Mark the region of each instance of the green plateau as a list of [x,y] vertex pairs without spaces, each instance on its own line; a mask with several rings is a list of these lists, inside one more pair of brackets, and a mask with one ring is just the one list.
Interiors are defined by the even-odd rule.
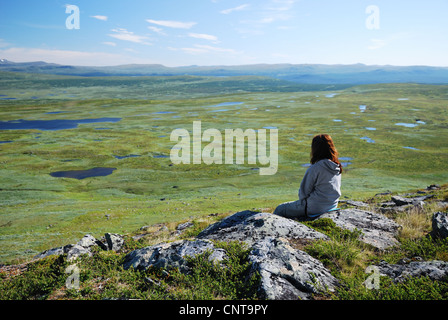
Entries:
[[[0,264],[26,260],[47,249],[75,242],[87,233],[100,237],[106,232],[125,234],[134,232],[143,226],[189,220],[213,214],[233,213],[242,210],[272,210],[280,203],[297,199],[298,188],[309,163],[311,138],[316,134],[327,133],[333,137],[345,169],[342,178],[342,199],[364,199],[381,192],[402,192],[448,182],[448,86],[410,83],[353,85],[343,84],[328,85],[295,83],[263,76],[218,76],[89,77],[0,72],[0,123],[13,125],[23,121],[44,121],[114,118],[121,120],[113,122],[82,122],[72,128],[57,130],[27,129],[0,129]],[[170,140],[170,133],[177,128],[192,130],[193,121],[201,121],[203,129],[260,129],[264,127],[278,127],[278,171],[274,176],[259,175],[259,164],[207,164],[173,165],[169,158],[171,149],[177,143]],[[112,174],[82,179],[51,176],[55,172],[101,168],[115,168]]]

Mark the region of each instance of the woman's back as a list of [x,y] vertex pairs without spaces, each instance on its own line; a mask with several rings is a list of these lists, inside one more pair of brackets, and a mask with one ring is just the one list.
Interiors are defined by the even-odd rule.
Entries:
[[338,202],[341,195],[341,172],[340,165],[328,159],[322,159],[311,166],[307,171],[301,183],[299,191],[299,200],[307,200],[307,215],[311,217],[324,213],[337,208]]

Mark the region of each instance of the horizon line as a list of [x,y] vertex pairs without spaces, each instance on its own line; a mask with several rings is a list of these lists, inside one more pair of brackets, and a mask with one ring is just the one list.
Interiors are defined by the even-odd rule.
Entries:
[[38,63],[52,64],[62,66],[85,67],[92,67],[105,68],[109,67],[132,66],[161,66],[167,68],[177,68],[200,67],[231,67],[252,66],[263,65],[267,66],[284,65],[311,65],[334,66],[351,66],[360,65],[368,67],[419,67],[442,68],[448,68],[448,66],[419,64],[411,65],[378,64],[368,64],[360,62],[354,63],[306,63],[308,62],[300,63],[285,62],[279,63],[267,63],[259,62],[261,63],[243,64],[225,64],[221,65],[217,64],[205,65],[183,65],[169,66],[162,63],[131,63],[127,64],[105,65],[85,65],[67,64],[63,64],[52,62],[45,61],[41,60],[17,62],[6,59],[0,58],[0,62],[6,61],[15,64]]

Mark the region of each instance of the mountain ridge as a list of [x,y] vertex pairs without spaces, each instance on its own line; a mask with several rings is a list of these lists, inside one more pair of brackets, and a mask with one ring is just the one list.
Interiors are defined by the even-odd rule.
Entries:
[[77,76],[91,77],[124,76],[177,76],[182,75],[228,77],[235,76],[265,76],[297,83],[318,84],[365,84],[388,83],[412,83],[435,84],[448,84],[448,67],[420,66],[367,65],[363,64],[334,64],[330,65],[322,64],[250,64],[246,65],[186,66],[170,67],[159,64],[128,64],[113,66],[81,66],[63,65],[41,61],[16,63],[5,59],[0,59],[0,71]]

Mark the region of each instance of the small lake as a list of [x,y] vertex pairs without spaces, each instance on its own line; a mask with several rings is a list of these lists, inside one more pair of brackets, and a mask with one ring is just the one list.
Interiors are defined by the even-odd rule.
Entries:
[[219,110],[214,110],[206,111],[211,113],[216,112],[225,112],[230,110],[228,109],[217,109]]
[[360,139],[364,140],[369,143],[374,143],[376,142],[372,139],[367,137],[364,137],[360,138]]
[[415,150],[417,151],[421,150],[414,147],[410,147],[404,146],[405,147],[401,147],[403,148],[411,150]]
[[419,124],[411,123],[397,123],[394,125],[401,126],[402,126],[410,128],[417,127],[418,125]]
[[129,158],[140,157],[140,155],[139,155],[129,154],[131,155],[121,156],[114,156],[115,158],[120,160],[123,159]]
[[77,128],[79,124],[93,123],[108,122],[118,122],[122,120],[122,118],[98,118],[96,119],[87,119],[69,120],[65,119],[55,120],[24,120],[0,121],[0,130],[28,130],[32,129],[46,131],[52,131],[69,129],[73,129]]
[[366,105],[359,105],[359,108],[361,112],[365,112],[367,107]]
[[244,102],[223,102],[225,103],[220,103],[215,105],[207,106],[208,108],[221,107],[231,106],[240,105],[244,104]]
[[107,176],[113,173],[116,169],[117,168],[108,168],[98,167],[100,168],[95,168],[87,170],[81,170],[63,171],[53,172],[49,174],[53,177],[62,178],[71,178],[80,180],[92,177],[105,176]]

